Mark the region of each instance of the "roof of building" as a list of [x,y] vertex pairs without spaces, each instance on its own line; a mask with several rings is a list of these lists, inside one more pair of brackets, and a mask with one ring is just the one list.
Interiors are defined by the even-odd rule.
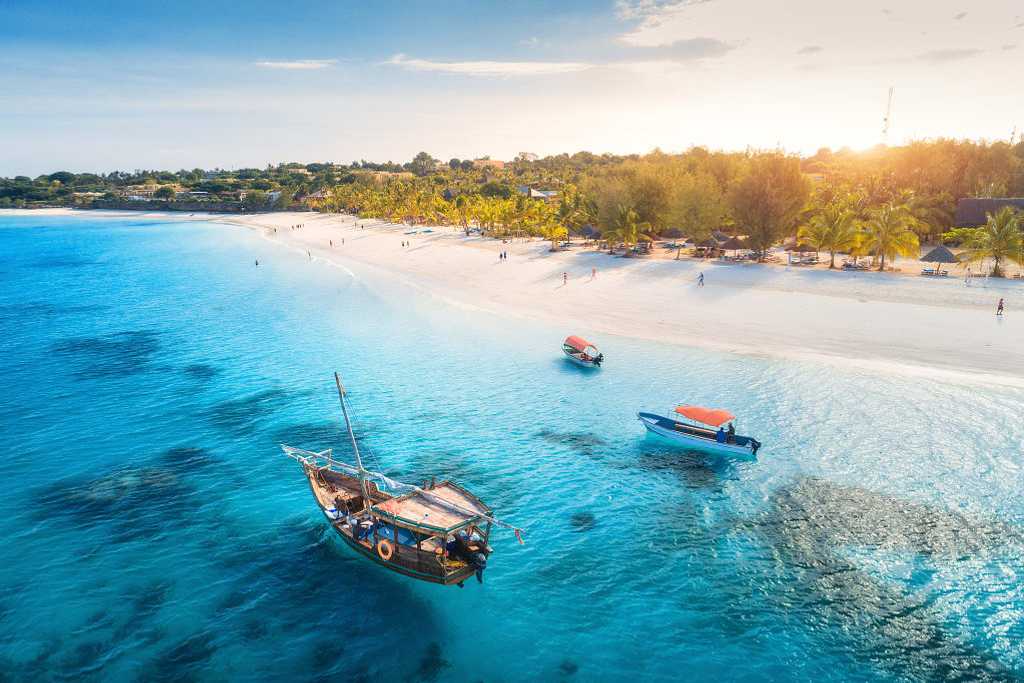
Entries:
[[965,198],[958,201],[954,222],[955,227],[975,227],[983,225],[987,222],[987,214],[994,213],[1005,206],[1015,206],[1024,212],[1024,198]]

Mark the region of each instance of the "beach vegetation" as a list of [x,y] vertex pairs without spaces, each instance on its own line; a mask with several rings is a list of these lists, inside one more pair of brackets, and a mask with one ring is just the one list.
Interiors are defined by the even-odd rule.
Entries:
[[[457,156],[442,164],[424,150],[407,162],[377,161],[288,163],[249,168],[116,171],[108,173],[73,173],[64,169],[36,177],[0,178],[0,207],[78,206],[100,208],[146,208],[149,200],[159,201],[162,208],[265,211],[296,208],[349,213],[396,222],[445,225],[496,237],[541,237],[552,241],[577,235],[632,246],[649,239],[670,238],[699,243],[726,235],[738,237],[761,255],[781,241],[794,238],[830,254],[829,264],[835,267],[835,254],[874,255],[875,265],[886,265],[911,243],[904,227],[922,241],[938,240],[952,226],[957,203],[965,198],[1024,197],[1024,144],[937,139],[862,151],[821,149],[806,158],[773,151],[724,152],[695,147],[676,154],[658,150],[642,155],[595,154],[587,151],[547,156],[519,155],[511,162],[484,165]],[[970,232],[954,233],[968,259],[986,251],[1001,272],[1012,259],[1013,233],[983,225],[980,211]]]
[[780,154],[766,154],[752,158],[745,172],[734,185],[730,194],[730,206],[733,219],[740,232],[747,235],[748,244],[763,257],[768,249],[788,235],[793,234],[810,198],[810,184],[800,171],[798,159]]
[[898,256],[917,256],[920,247],[919,239],[914,229],[919,229],[919,221],[908,205],[891,202],[871,211],[871,216],[865,226],[864,246],[867,252],[876,257],[879,263],[878,270],[883,272],[887,259],[891,260]]
[[993,265],[991,275],[996,278],[1005,276],[1004,265],[1010,261],[1024,266],[1024,222],[1020,213],[1009,207],[1004,207],[997,212],[988,214],[986,225],[976,228],[960,228],[945,232],[944,239],[951,242],[958,242],[963,249],[959,256],[963,264],[977,264],[991,259]]
[[610,232],[608,241],[609,247],[609,253],[613,253],[617,244],[621,244],[625,247],[627,256],[630,252],[631,248],[636,246],[642,238],[651,239],[644,233],[652,228],[649,222],[640,220],[640,214],[631,206],[619,205],[617,209],[617,213],[613,228]]
[[835,255],[840,252],[849,253],[862,239],[861,228],[854,211],[846,201],[837,200],[830,203],[811,216],[809,221],[800,227],[797,234],[797,242],[813,247],[817,251],[823,250],[829,252],[829,269],[835,269]]

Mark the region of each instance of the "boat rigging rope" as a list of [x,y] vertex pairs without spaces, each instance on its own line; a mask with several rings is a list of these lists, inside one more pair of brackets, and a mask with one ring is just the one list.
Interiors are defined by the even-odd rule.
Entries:
[[[465,508],[420,487],[395,480],[381,473],[364,469],[364,474],[379,487],[378,480],[384,484],[387,490],[405,493],[417,492],[435,502],[439,505],[459,514],[470,517],[478,517],[494,524],[514,531],[518,540],[522,543],[521,533],[526,530],[475,510]],[[356,467],[334,460],[330,449],[319,453],[281,444],[282,450],[290,457],[309,466],[319,469],[325,468],[329,469],[336,468],[349,476],[358,477],[360,473]],[[318,464],[321,459],[326,462],[322,467]]]

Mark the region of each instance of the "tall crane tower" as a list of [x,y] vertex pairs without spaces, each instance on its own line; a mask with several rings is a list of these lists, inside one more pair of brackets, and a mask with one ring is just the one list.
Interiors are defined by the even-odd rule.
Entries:
[[888,99],[886,111],[883,121],[882,140],[883,144],[888,145],[888,138],[890,127],[892,120],[892,116],[894,93],[894,87],[890,86],[888,93]]

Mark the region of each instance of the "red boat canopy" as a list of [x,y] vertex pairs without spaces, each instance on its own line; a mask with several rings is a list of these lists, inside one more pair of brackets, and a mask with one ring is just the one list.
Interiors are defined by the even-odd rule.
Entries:
[[723,409],[713,409],[696,406],[683,405],[676,408],[675,412],[688,418],[701,423],[716,427],[720,426],[724,423],[735,419],[735,415]]
[[584,352],[589,347],[597,348],[592,344],[583,338],[576,336],[570,336],[565,340],[564,344],[568,345],[580,352]]

